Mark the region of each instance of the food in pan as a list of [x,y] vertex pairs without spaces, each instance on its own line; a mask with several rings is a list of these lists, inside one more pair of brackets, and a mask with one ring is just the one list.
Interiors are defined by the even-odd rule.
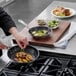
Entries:
[[35,36],[45,36],[47,32],[47,30],[37,30],[39,31],[34,31],[31,33]]
[[52,20],[48,22],[48,26],[53,29],[57,28],[59,24],[59,21],[57,20]]
[[17,52],[15,56],[15,60],[18,62],[22,62],[20,63],[25,62],[29,62],[33,60],[33,58],[30,54],[23,52]]
[[63,7],[59,6],[57,7],[53,10],[53,14],[57,16],[69,16],[73,13],[70,11],[70,9]]
[[46,22],[43,20],[38,20],[38,24],[41,25],[46,25]]

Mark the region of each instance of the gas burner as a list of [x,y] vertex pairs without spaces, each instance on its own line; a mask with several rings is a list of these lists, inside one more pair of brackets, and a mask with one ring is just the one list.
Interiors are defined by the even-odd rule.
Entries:
[[36,73],[40,71],[44,66],[45,65],[48,63],[48,58],[44,56],[45,57],[41,57],[36,61],[28,65],[22,65],[14,63],[10,63],[9,65],[5,67],[5,70],[10,70],[14,71],[12,70],[16,71],[20,71],[20,69],[23,73],[24,72],[28,73],[26,72],[31,73]]
[[57,72],[56,76],[75,76],[75,74],[74,74],[72,69],[66,68],[62,71],[57,71]]
[[[74,61],[68,59],[68,60],[62,58],[60,59],[54,59],[50,60],[50,62],[48,64],[47,69],[45,68],[43,72],[44,73],[49,75],[58,76],[76,76],[76,68],[74,62]],[[76,61],[75,60],[75,62],[76,62]]]
[[3,68],[1,72],[0,71],[0,76],[76,76],[76,56],[61,54],[53,53],[40,51],[40,57],[34,62],[28,65],[22,65],[10,62],[5,68],[4,66],[4,70]]

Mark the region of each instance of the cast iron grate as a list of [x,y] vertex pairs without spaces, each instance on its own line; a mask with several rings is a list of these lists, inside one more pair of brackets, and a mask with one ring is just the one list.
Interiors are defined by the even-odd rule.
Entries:
[[76,56],[70,55],[61,54],[55,53],[46,52],[40,51],[40,57],[34,62],[28,65],[22,65],[10,62],[0,73],[0,76],[76,76]]

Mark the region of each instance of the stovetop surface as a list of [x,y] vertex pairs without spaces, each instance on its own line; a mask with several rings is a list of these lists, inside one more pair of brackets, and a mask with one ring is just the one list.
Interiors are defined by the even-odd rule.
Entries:
[[46,52],[40,51],[40,57],[34,62],[30,64],[26,65],[27,64],[23,65],[18,64],[11,62],[9,62],[7,66],[3,68],[4,69],[0,72],[0,76],[76,76],[76,56],[61,54],[56,53]]

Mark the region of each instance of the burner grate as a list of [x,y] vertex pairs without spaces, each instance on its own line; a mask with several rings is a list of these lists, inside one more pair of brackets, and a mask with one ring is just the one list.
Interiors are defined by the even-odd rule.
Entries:
[[[69,59],[70,60],[66,59],[60,58],[62,59],[56,59],[50,60],[50,61],[47,66],[48,67],[44,69],[43,73],[48,75],[59,76],[76,76],[76,66],[75,68],[76,64],[75,66],[76,62],[76,61],[71,60]],[[52,62],[51,63],[51,61],[52,61]]]
[[28,65],[22,65],[14,63],[10,63],[1,71],[0,76],[76,76],[76,56],[61,54],[54,53],[44,52],[40,51],[40,57],[34,62]]

